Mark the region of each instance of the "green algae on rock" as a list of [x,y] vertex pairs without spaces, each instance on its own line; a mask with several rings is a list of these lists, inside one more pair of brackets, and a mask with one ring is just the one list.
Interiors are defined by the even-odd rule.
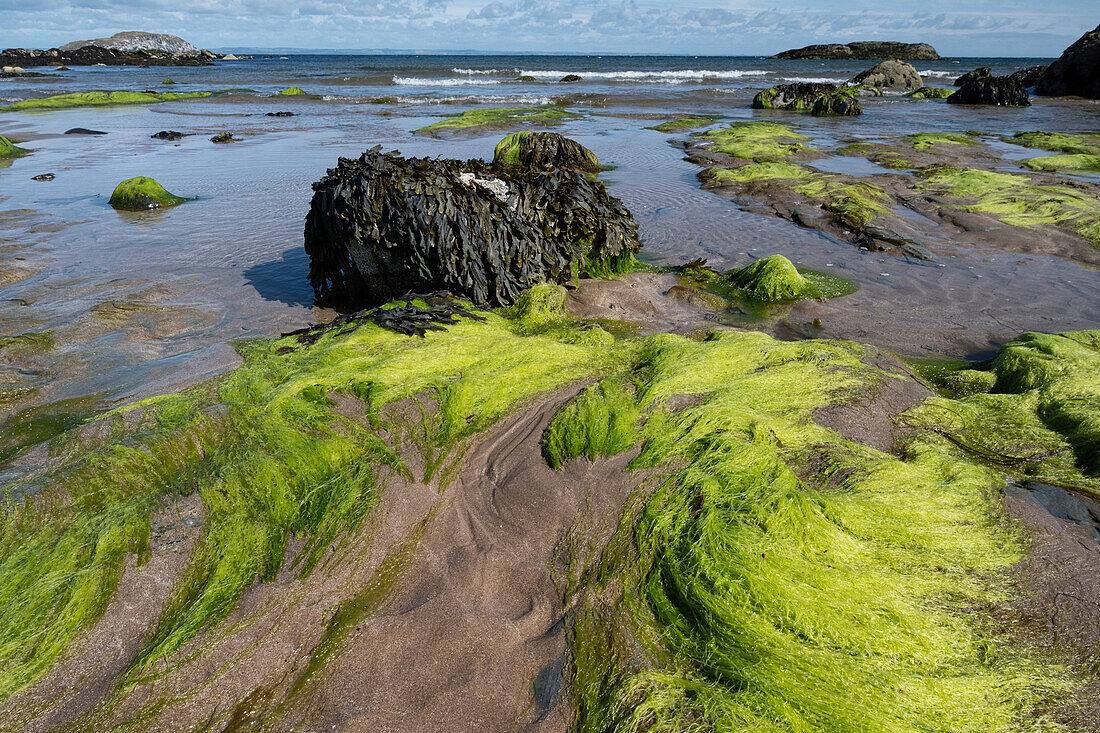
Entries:
[[557,133],[521,131],[506,136],[495,147],[493,161],[493,165],[520,165],[543,169],[562,168],[597,174],[603,169],[594,153],[580,144]]
[[527,125],[538,126],[551,126],[558,125],[567,120],[579,118],[580,114],[569,111],[559,106],[549,105],[537,107],[499,108],[477,108],[454,115],[422,128],[412,131],[418,134],[431,134],[443,132],[460,132],[507,128]]
[[674,132],[688,131],[710,126],[722,117],[718,115],[703,115],[697,116],[679,117],[659,124],[654,126],[646,127],[646,129],[669,133]]
[[774,86],[761,91],[753,98],[752,107],[758,109],[778,109],[792,111],[809,112],[816,116],[852,116],[862,114],[862,110],[856,97],[859,90],[855,87],[838,87],[834,84],[826,83],[794,83]]
[[945,100],[955,92],[955,89],[925,86],[908,93],[903,96],[914,99],[933,100]]
[[1033,148],[1069,154],[1092,155],[1100,155],[1100,133],[1089,133],[1077,134],[1054,132],[1031,131],[1029,132],[1018,132],[1011,137],[1003,138],[1007,142]]
[[783,255],[770,255],[729,273],[729,281],[732,286],[746,296],[757,301],[769,303],[794,301],[815,298],[831,298],[852,293],[859,287],[851,281],[806,269],[799,269]]
[[307,93],[299,87],[292,87],[279,91],[278,93],[279,96],[292,96],[303,95]]
[[151,177],[139,176],[122,181],[117,185],[112,194],[109,202],[112,207],[117,209],[138,211],[163,207],[169,207],[184,203],[187,199],[170,193]]
[[[918,437],[898,456],[878,452],[815,423],[812,411],[897,377],[862,364],[860,346],[835,342],[777,342],[759,333],[719,333],[700,343],[668,335],[653,337],[643,351],[627,391],[618,375],[584,393],[559,413],[570,440],[562,440],[553,461],[607,452],[615,445],[642,446],[630,466],[656,476],[657,490],[627,506],[618,532],[570,597],[575,611],[570,629],[573,707],[580,731],[710,730],[967,731],[1005,730],[1028,715],[1044,694],[1063,688],[1065,672],[995,638],[981,609],[1003,597],[1003,572],[1024,555],[1021,547],[1004,525],[996,492],[1002,475]],[[692,398],[686,410],[671,407],[674,395]],[[619,425],[610,442],[604,426]]]
[[708,179],[714,181],[729,181],[743,183],[766,180],[807,178],[814,174],[803,166],[785,161],[767,161],[765,162],[755,162],[734,168],[716,167],[708,169],[705,173]]
[[753,121],[736,122],[727,127],[694,134],[698,138],[711,142],[713,150],[733,157],[760,162],[775,161],[798,155],[818,153],[815,149],[804,145],[801,141],[809,138],[780,123],[769,121]]
[[0,111],[13,111],[43,109],[56,109],[98,106],[125,105],[140,105],[194,98],[210,97],[213,93],[206,91],[183,93],[164,93],[117,91],[90,91],[88,92],[74,92],[42,98],[26,99],[0,108]]
[[918,190],[961,200],[945,204],[967,211],[990,214],[1006,224],[1020,227],[1063,226],[1087,239],[1095,246],[1100,246],[1100,202],[1088,192],[1068,186],[1034,184],[1029,176],[946,166],[932,166],[919,172]]
[[29,153],[30,151],[16,145],[5,136],[0,135],[0,159],[18,157]]
[[905,137],[915,150],[926,150],[940,144],[970,146],[975,146],[981,144],[973,136],[965,133],[916,133]]
[[1040,481],[1075,489],[1100,498],[1100,330],[1055,334],[1026,333],[1003,346],[986,370],[976,370],[987,387],[960,399],[935,398],[906,414],[907,423],[942,438],[944,448],[1010,473],[1020,480]]
[[1057,172],[1061,171],[1100,172],[1100,154],[1065,154],[1059,155],[1044,156],[1022,160],[1020,163],[1033,170],[1040,171]]

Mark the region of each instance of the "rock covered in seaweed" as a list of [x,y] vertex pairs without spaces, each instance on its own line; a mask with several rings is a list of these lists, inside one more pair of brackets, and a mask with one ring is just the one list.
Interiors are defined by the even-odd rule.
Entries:
[[114,190],[109,202],[113,208],[124,210],[143,210],[174,206],[186,201],[187,199],[172,194],[163,188],[157,181],[150,177],[140,176],[125,180],[118,184]]
[[1100,99],[1100,26],[1087,33],[1066,49],[1062,55],[1046,69],[1037,84],[1037,93],[1045,95],[1074,95],[1096,99]]
[[0,159],[18,157],[28,153],[29,151],[16,145],[5,136],[0,135]]
[[906,43],[887,41],[862,41],[843,44],[817,44],[782,52],[770,57],[780,59],[891,59],[938,60],[940,56],[932,46],[926,43]]
[[958,77],[952,84],[957,87],[961,87],[968,83],[980,79],[992,77],[992,71],[990,67],[979,67]]
[[1031,105],[1027,89],[1017,81],[1009,77],[975,77],[961,85],[958,91],[947,98],[947,103],[954,104],[1026,107]]
[[858,102],[848,90],[829,83],[794,83],[773,86],[758,93],[753,99],[752,106],[758,109],[781,109],[795,111],[808,111],[817,116],[842,115],[848,116],[861,114],[862,110]]
[[520,131],[507,136],[495,147],[493,165],[519,165],[546,170],[560,168],[595,173],[600,171],[601,167],[596,155],[579,143],[557,133]]
[[490,166],[480,160],[465,161],[402,157],[375,147],[356,159],[344,159],[313,187],[315,192],[305,226],[305,246],[311,260],[310,280],[320,303],[344,307],[381,304],[412,291],[450,290],[479,304],[510,305],[523,290],[539,282],[566,282],[581,274],[608,275],[628,269],[638,248],[637,225],[627,208],[605,191],[603,184],[571,169],[546,171],[520,166]]

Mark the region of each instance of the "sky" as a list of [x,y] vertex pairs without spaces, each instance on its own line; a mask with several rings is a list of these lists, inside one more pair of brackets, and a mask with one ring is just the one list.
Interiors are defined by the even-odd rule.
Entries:
[[967,0],[853,0],[492,0],[30,0],[0,0],[0,47],[53,47],[70,41],[105,36],[124,29],[176,34],[200,47],[227,51],[242,48],[476,50],[492,52],[574,52],[766,55],[812,43],[879,40],[931,43],[944,56],[1052,57],[1100,22],[1100,3],[1096,0]]

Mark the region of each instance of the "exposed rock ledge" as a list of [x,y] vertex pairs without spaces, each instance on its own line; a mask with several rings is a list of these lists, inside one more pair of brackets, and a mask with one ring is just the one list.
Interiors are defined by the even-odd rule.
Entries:
[[941,57],[931,45],[924,43],[907,43],[887,41],[863,41],[844,44],[819,44],[789,50],[776,54],[771,58],[786,59],[890,59],[935,60]]
[[86,65],[189,66],[207,65],[218,56],[210,52],[205,52],[177,36],[136,31],[126,31],[107,38],[69,42],[60,47],[45,50],[14,48],[4,50],[0,55],[0,65],[26,67],[66,65],[71,66]]

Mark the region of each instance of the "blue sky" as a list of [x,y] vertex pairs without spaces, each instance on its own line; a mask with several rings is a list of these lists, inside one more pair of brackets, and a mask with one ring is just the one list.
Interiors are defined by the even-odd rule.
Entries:
[[944,55],[987,56],[1055,56],[1086,31],[1100,24],[1100,4],[1095,0],[1066,0],[1057,3],[1020,0],[922,0],[789,1],[777,0],[396,0],[0,0],[0,46],[46,47],[123,30],[144,30],[176,34],[200,46],[228,50],[241,47],[273,47],[362,49],[385,48],[425,50],[474,49],[490,51],[617,52],[756,55],[821,41],[878,40],[929,41]]

